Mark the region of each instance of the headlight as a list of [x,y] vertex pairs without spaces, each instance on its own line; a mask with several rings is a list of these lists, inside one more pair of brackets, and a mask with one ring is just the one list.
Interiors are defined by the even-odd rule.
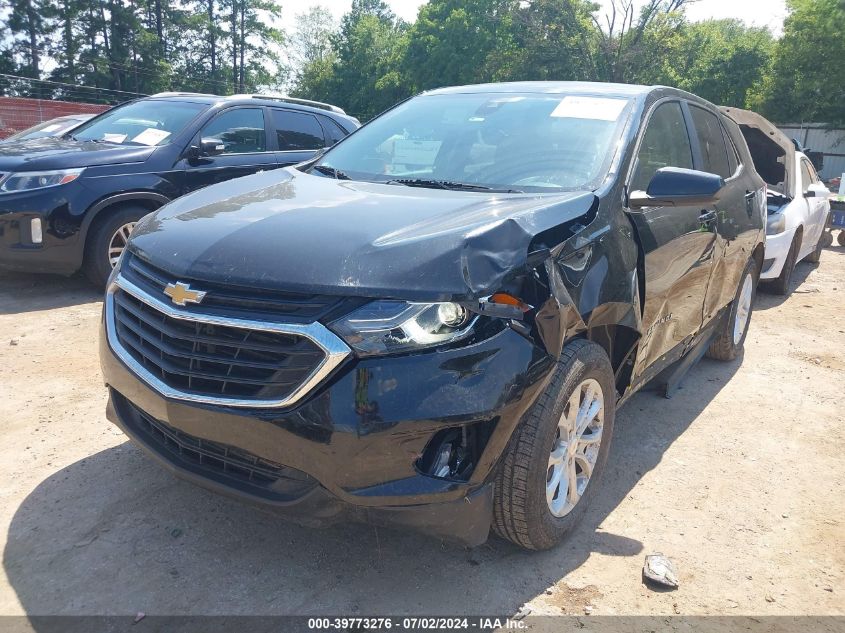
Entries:
[[452,342],[465,338],[472,333],[471,315],[464,307],[454,303],[409,303],[398,301],[374,301],[362,307],[328,326],[361,355],[366,356],[405,352]]
[[66,184],[75,180],[79,177],[84,170],[84,168],[34,172],[19,172],[10,174],[4,179],[0,185],[0,189],[4,192],[14,192],[45,188]]
[[786,230],[786,219],[784,213],[775,213],[767,216],[766,233],[768,235],[773,235],[781,233]]

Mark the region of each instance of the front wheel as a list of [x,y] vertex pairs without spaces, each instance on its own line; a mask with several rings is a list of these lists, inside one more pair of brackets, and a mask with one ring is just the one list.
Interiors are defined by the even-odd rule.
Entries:
[[593,495],[607,459],[613,430],[616,398],[612,367],[604,350],[598,344],[578,339],[566,346],[549,383],[514,433],[494,481],[494,531],[500,536],[526,549],[539,550],[555,547],[579,521]]
[[735,298],[731,305],[726,319],[724,319],[708,349],[707,356],[713,359],[727,361],[735,359],[743,348],[750,322],[756,290],[758,274],[756,261],[752,258],[748,262],[742,274]]
[[146,208],[133,206],[127,206],[114,211],[107,209],[100,212],[108,215],[102,219],[98,217],[88,236],[83,267],[83,271],[90,281],[99,287],[104,287],[110,274],[127,244],[130,235],[136,223],[150,211]]

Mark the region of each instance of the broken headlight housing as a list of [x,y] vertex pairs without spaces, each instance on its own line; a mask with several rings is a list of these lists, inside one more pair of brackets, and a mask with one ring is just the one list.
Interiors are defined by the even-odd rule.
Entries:
[[779,213],[774,213],[767,216],[766,231],[766,235],[776,235],[786,231],[786,218],[784,213],[778,212]]
[[411,303],[399,301],[379,300],[365,305],[346,316],[330,324],[330,329],[340,336],[361,356],[381,355],[407,352],[450,343],[466,338],[472,333],[474,320],[470,312],[462,306],[453,302],[433,303]]

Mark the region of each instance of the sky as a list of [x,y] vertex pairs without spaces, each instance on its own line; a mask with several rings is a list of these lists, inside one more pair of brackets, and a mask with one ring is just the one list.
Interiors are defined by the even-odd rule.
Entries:
[[[687,9],[687,15],[693,22],[713,18],[717,19],[735,17],[755,26],[767,26],[776,34],[780,34],[783,19],[787,13],[784,0],[696,0]],[[291,0],[282,2],[283,10],[283,28],[291,32],[295,26],[295,16],[308,10],[311,6],[321,5],[329,9],[338,19],[351,7],[351,0]],[[425,0],[388,0],[388,4],[397,15],[409,22],[415,21],[419,6],[423,5]],[[600,4],[609,5],[609,0],[597,0]]]

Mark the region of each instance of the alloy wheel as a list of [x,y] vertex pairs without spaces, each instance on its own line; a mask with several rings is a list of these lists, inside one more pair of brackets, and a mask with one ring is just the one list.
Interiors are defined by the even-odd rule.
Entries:
[[108,248],[108,258],[110,266],[114,268],[127,244],[130,235],[137,222],[129,222],[119,227],[114,233],[109,241]]
[[592,475],[599,453],[602,436],[604,417],[604,396],[600,385],[595,379],[587,379],[579,384],[573,391],[560,418],[555,439],[549,457],[546,484],[546,497],[549,509],[554,517],[562,517],[570,513],[582,496]]
[[753,283],[751,274],[747,274],[744,279],[743,284],[737,302],[736,314],[734,323],[733,338],[734,345],[738,345],[745,331],[750,316],[751,310]]

